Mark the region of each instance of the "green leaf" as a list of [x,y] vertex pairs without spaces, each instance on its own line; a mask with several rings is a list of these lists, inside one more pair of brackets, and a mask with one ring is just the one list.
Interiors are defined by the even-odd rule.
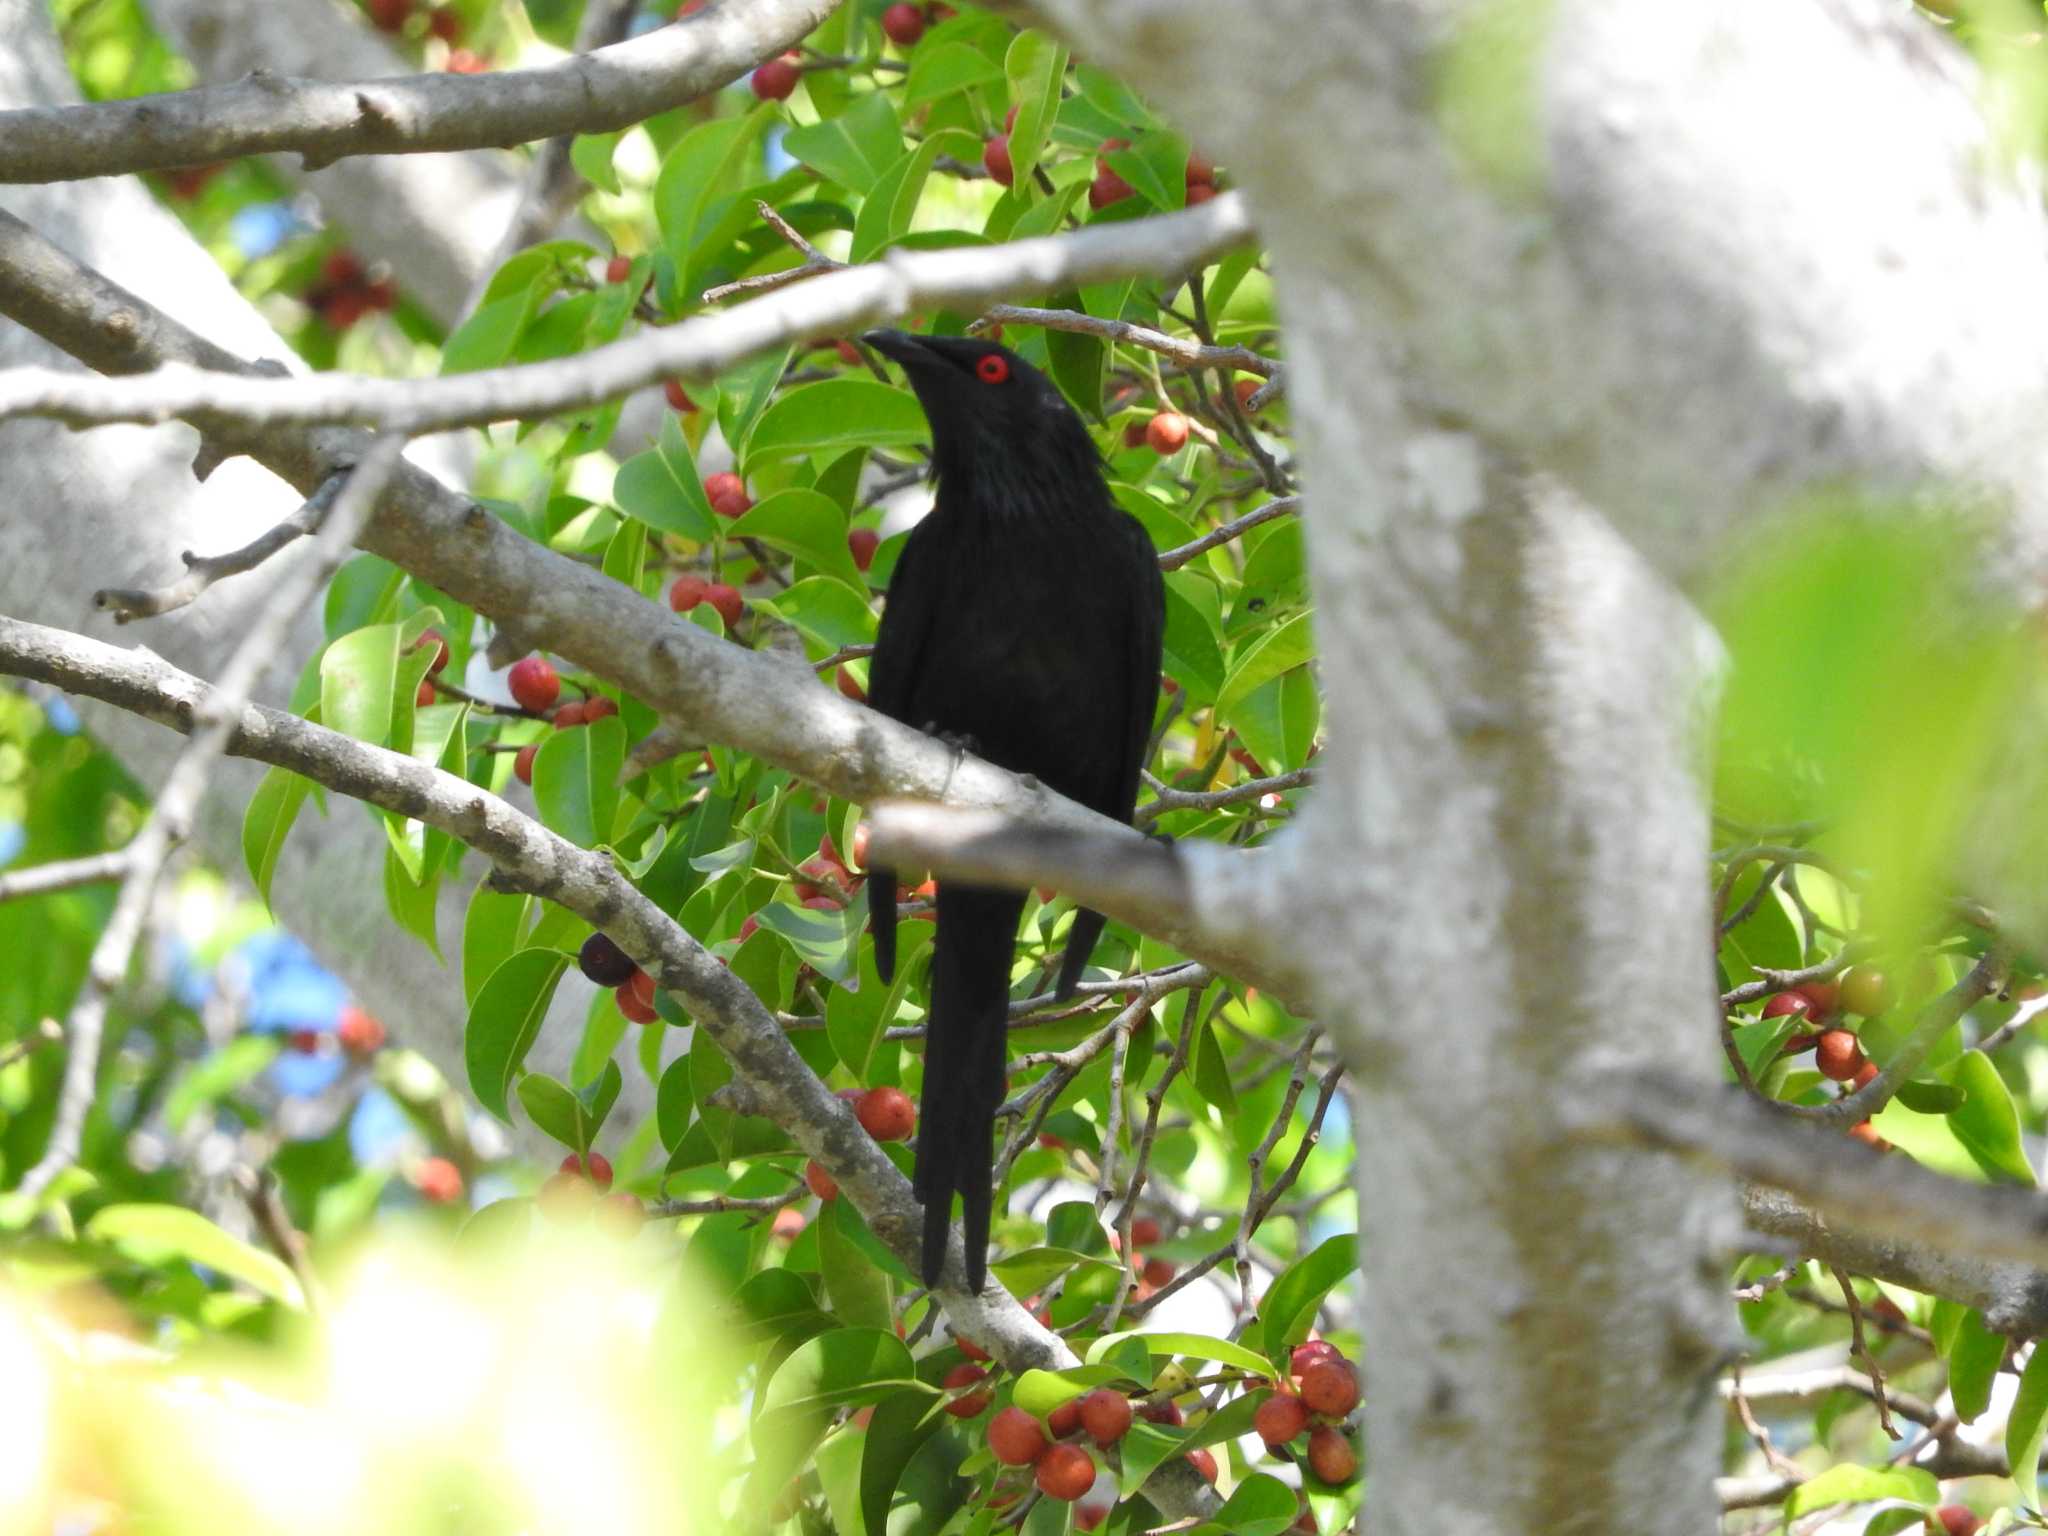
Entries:
[[799,580],[781,592],[749,599],[755,607],[765,609],[830,650],[873,642],[876,630],[876,618],[866,599],[835,579],[813,575]]
[[1950,1388],[1956,1415],[1964,1423],[1973,1422],[1989,1405],[1994,1382],[2005,1355],[2007,1341],[1987,1328],[1979,1311],[1972,1307],[1964,1315],[1946,1354],[1950,1369]]
[[589,1144],[580,1101],[565,1085],[546,1075],[529,1073],[521,1077],[517,1085],[517,1095],[521,1105],[535,1126],[561,1144],[579,1153],[587,1152]]
[[2048,1427],[2048,1349],[2037,1344],[2023,1373],[2008,1417],[2005,1438],[2012,1478],[2024,1508],[2039,1509],[2038,1469],[2044,1429]]
[[1054,1372],[1031,1367],[1020,1374],[1013,1390],[1013,1403],[1042,1420],[1063,1404],[1097,1387],[1127,1382],[1149,1387],[1151,1380],[1133,1378],[1113,1364],[1091,1363]]
[[931,133],[916,148],[900,157],[874,185],[859,209],[849,255],[853,263],[867,262],[884,247],[902,238],[910,229],[930,171],[941,154],[971,161],[980,155],[980,141],[964,131],[947,129]]
[[443,343],[440,370],[445,376],[495,367],[507,362],[543,296],[541,287],[536,283],[482,303]]
[[1213,1518],[1217,1525],[1234,1536],[1278,1536],[1296,1521],[1297,1503],[1294,1491],[1278,1479],[1266,1473],[1253,1473],[1244,1479]]
[[384,892],[388,909],[402,930],[420,939],[440,959],[437,931],[438,897],[442,870],[438,864],[426,872],[426,879],[415,882],[399,852],[387,842],[383,874]]
[[617,814],[619,793],[618,780],[625,761],[625,735],[622,721],[613,714],[578,728],[552,732],[543,742],[533,762],[533,787],[535,801],[545,825],[581,847],[591,848],[609,840]]
[[1013,1291],[1023,1292],[1041,1289],[1054,1278],[1073,1269],[1082,1267],[1113,1272],[1118,1266],[1107,1260],[1071,1249],[1039,1246],[1018,1251],[988,1265]]
[[[613,163],[613,158],[623,132],[577,135],[572,141],[570,151],[571,164],[578,174],[593,185],[606,192],[616,195],[623,191]],[[636,286],[629,277],[628,287]]]
[[1198,1424],[1179,1432],[1168,1431],[1135,1447],[1131,1443],[1140,1428],[1154,1428],[1145,1422],[1133,1425],[1125,1440],[1121,1486],[1126,1494],[1140,1488],[1158,1466],[1170,1457],[1249,1434],[1260,1394],[1247,1393],[1236,1396]]
[[163,1112],[166,1125],[174,1132],[180,1131],[196,1110],[217,1102],[257,1078],[279,1056],[284,1042],[274,1034],[243,1034],[202,1059],[177,1084],[165,1098]]
[[933,1391],[919,1381],[908,1348],[891,1330],[876,1328],[847,1328],[824,1334],[800,1344],[777,1368],[761,1394],[760,1414],[810,1407],[827,1409],[883,1400],[907,1389]]
[[2018,1115],[2007,1088],[1992,1062],[1982,1051],[1972,1050],[1965,1053],[1954,1069],[1953,1082],[1966,1096],[1964,1103],[1947,1113],[1949,1124],[1970,1154],[1993,1179],[2001,1178],[2032,1186],[2036,1179],[2020,1142]]
[[497,967],[519,947],[529,899],[524,893],[508,893],[494,889],[487,879],[478,883],[466,910],[462,939],[464,1004],[473,1005],[484,984]]
[[944,42],[934,46],[928,43],[914,51],[904,90],[904,105],[907,110],[956,92],[1003,79],[1003,70],[978,49],[960,42]]
[[628,459],[619,469],[613,483],[613,499],[624,513],[659,530],[701,543],[713,540],[717,526],[688,445],[674,412],[665,416],[657,446]]
[[1215,707],[1218,714],[1228,716],[1235,704],[1254,689],[1313,658],[1314,648],[1310,616],[1303,614],[1292,617],[1275,629],[1263,633],[1233,661],[1228,678],[1218,696]]
[[1021,189],[1030,185],[1058,110],[1066,71],[1067,51],[1046,33],[1025,29],[1011,43],[1005,59],[1005,72],[1009,81],[1011,103],[1018,109],[1009,134],[1014,186]]
[[1284,1352],[1305,1339],[1325,1295],[1356,1269],[1356,1234],[1340,1234],[1325,1240],[1312,1252],[1288,1267],[1268,1290],[1259,1307],[1266,1353],[1278,1362]]
[[800,574],[810,574],[804,567],[840,580],[866,601],[867,587],[847,545],[847,519],[836,503],[813,489],[789,489],[769,495],[731,524],[730,536],[754,538],[801,561]]
[[1963,1090],[1953,1085],[1917,1079],[1902,1085],[1894,1096],[1898,1102],[1922,1115],[1948,1115],[1963,1105],[1968,1097]]
[[1216,1038],[1212,1019],[1199,1025],[1196,1032],[1195,1055],[1191,1077],[1194,1086],[1204,1099],[1228,1116],[1236,1115],[1237,1102],[1234,1088],[1220,1042]]
[[863,97],[848,110],[816,124],[789,129],[782,141],[787,153],[850,191],[864,195],[903,154],[902,132],[886,93],[875,91]]
[[[1101,338],[1082,333],[1055,330],[1046,332],[1045,341],[1048,357],[1048,370],[1055,383],[1084,416],[1097,417],[1101,416],[1103,388],[1110,348]],[[1078,310],[1084,308],[1082,295],[1070,290],[1053,298],[1053,308]]]
[[289,770],[274,768],[268,770],[252,796],[243,820],[242,843],[245,859],[254,884],[267,907],[270,903],[270,891],[277,864],[291,828],[312,786],[310,781]]
[[1836,1504],[1874,1502],[1894,1498],[1930,1508],[1939,1502],[1939,1486],[1932,1474],[1916,1467],[1874,1469],[1853,1463],[1840,1463],[1795,1487],[1788,1496],[1782,1509],[1785,1526],[1808,1512]]
[[1088,1358],[1092,1361],[1099,1359],[1124,1339],[1139,1339],[1153,1356],[1186,1356],[1241,1368],[1262,1377],[1271,1374],[1272,1362],[1255,1351],[1242,1345],[1205,1335],[1177,1332],[1146,1332],[1133,1330],[1106,1336],[1091,1346]]
[[845,1200],[824,1201],[817,1220],[819,1266],[833,1314],[843,1323],[888,1332],[893,1326],[888,1279],[872,1263],[846,1227],[846,1212],[851,1208]]
[[672,1151],[680,1144],[690,1125],[696,1102],[693,1087],[689,1055],[685,1053],[670,1062],[662,1072],[657,1088],[656,1111],[658,1133],[664,1147]]
[[499,1119],[509,1122],[507,1098],[512,1080],[539,1033],[558,982],[572,957],[553,949],[529,948],[513,953],[493,971],[471,1006],[465,1028],[465,1061],[471,1089],[480,1104]]
[[743,460],[755,426],[769,405],[795,351],[794,345],[753,356],[718,377],[718,417],[721,433],[735,458]]
[[760,464],[798,455],[857,447],[906,446],[928,441],[930,434],[923,411],[912,394],[874,380],[847,378],[814,383],[785,393],[766,410],[755,428],[748,446],[746,473],[751,476]]
[[857,980],[856,960],[866,918],[864,904],[857,901],[835,911],[810,909],[779,902],[771,902],[755,913],[760,927],[788,941],[801,958],[837,986],[850,986]]
[[400,625],[378,624],[354,631],[331,642],[321,658],[321,720],[328,727],[372,744],[383,745],[390,737],[394,715],[394,691],[398,668]]
[[688,301],[697,295],[691,255],[724,196],[728,196],[756,136],[773,114],[765,105],[743,116],[716,119],[691,129],[678,140],[665,157],[654,188],[654,207],[664,247],[674,262],[678,292]]
[[110,1245],[140,1264],[155,1265],[179,1258],[240,1281],[268,1297],[297,1309],[305,1307],[305,1296],[291,1268],[276,1257],[239,1240],[194,1211],[163,1203],[112,1204],[98,1211],[85,1225],[85,1236]]
[[1309,667],[1298,667],[1260,685],[1235,703],[1229,721],[1245,747],[1270,774],[1286,771],[1304,763],[1320,721],[1320,696]]
[[890,1513],[899,1484],[914,1456],[947,1421],[932,1397],[922,1392],[900,1392],[882,1399],[876,1406],[865,1437],[860,1474],[860,1508],[865,1531],[883,1536],[891,1531]]
[[1184,206],[1188,149],[1186,140],[1169,131],[1159,130],[1140,135],[1130,148],[1109,151],[1104,158],[1111,168],[1152,205],[1163,211],[1177,210]]
[[1206,595],[1208,609],[1214,608],[1214,589],[1202,578],[1184,570],[1171,573],[1166,578],[1164,645],[1165,669],[1188,690],[1191,705],[1213,702],[1224,682],[1224,666],[1216,629],[1206,618],[1204,606],[1198,604],[1197,593]]

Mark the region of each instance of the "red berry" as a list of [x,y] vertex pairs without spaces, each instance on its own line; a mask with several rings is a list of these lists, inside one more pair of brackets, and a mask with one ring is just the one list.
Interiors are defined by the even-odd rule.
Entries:
[[464,1182],[460,1170],[448,1159],[436,1156],[422,1159],[412,1171],[412,1181],[421,1194],[431,1202],[446,1204],[461,1198]]
[[1218,195],[1217,190],[1213,184],[1196,182],[1186,186],[1184,202],[1186,206],[1198,206]]
[[1799,1033],[1788,1037],[1781,1047],[1781,1055],[1795,1055],[1814,1048],[1819,1038],[1817,1033]]
[[753,506],[740,476],[731,472],[720,472],[709,477],[703,482],[706,496],[714,512],[729,519],[736,519]]
[[876,530],[867,528],[856,528],[849,531],[847,541],[850,554],[857,568],[863,572],[868,571],[880,542],[880,535]]
[[[953,1417],[965,1419],[977,1416],[987,1408],[993,1395],[985,1389],[955,1397],[944,1404],[944,1410]],[[987,1372],[975,1365],[963,1363],[952,1368],[942,1379],[942,1386],[949,1390],[970,1386],[986,1379]]]
[[888,38],[902,48],[910,48],[920,40],[925,29],[925,19],[919,7],[904,0],[900,0],[883,11],[880,24]]
[[1794,990],[1807,998],[1811,1006],[1810,1018],[1817,1022],[1833,1014],[1839,1007],[1839,988],[1834,982],[1813,982],[1803,984]]
[[592,1151],[584,1158],[570,1152],[559,1165],[559,1172],[586,1179],[601,1190],[610,1188],[614,1177],[614,1170],[608,1160],[601,1154]]
[[1073,1511],[1073,1522],[1076,1529],[1082,1531],[1092,1531],[1101,1526],[1109,1511],[1109,1506],[1101,1504],[1078,1504]]
[[1099,211],[1132,196],[1134,191],[1126,181],[1114,171],[1105,166],[1099,169],[1089,188],[1088,197],[1091,209]]
[[616,255],[607,262],[605,282],[615,284],[625,282],[632,272],[632,260],[624,255]]
[[619,711],[617,702],[608,696],[602,695],[593,695],[584,701],[582,711],[583,723],[590,724],[600,719],[617,715]]
[[982,163],[990,178],[1003,187],[1014,186],[1014,166],[1007,134],[988,139],[984,146]]
[[181,168],[168,173],[169,192],[177,200],[188,201],[197,197],[205,187],[223,168],[219,163],[201,166]]
[[671,378],[664,382],[664,394],[669,406],[680,414],[694,414],[700,407],[690,398],[679,380]]
[[680,20],[703,9],[708,0],[683,0],[675,14],[675,19]]
[[412,13],[412,0],[367,0],[366,10],[374,26],[388,33],[398,33]]
[[1349,1361],[1340,1359],[1315,1361],[1301,1376],[1300,1395],[1304,1404],[1314,1412],[1339,1416],[1350,1413],[1359,1400],[1359,1387],[1355,1370]]
[[535,714],[545,713],[560,696],[560,679],[554,668],[544,657],[528,656],[513,665],[508,676],[508,687],[515,701],[522,709]]
[[1888,1145],[1877,1131],[1872,1122],[1866,1120],[1849,1127],[1848,1135],[1878,1150],[1884,1150]]
[[1864,1059],[1856,1036],[1845,1030],[1830,1030],[1821,1035],[1815,1047],[1815,1065],[1823,1076],[1839,1082],[1851,1081],[1861,1069]]
[[835,1180],[814,1159],[806,1162],[803,1178],[806,1184],[820,1200],[827,1201],[835,1199],[839,1191]]
[[1204,1480],[1212,1484],[1217,1480],[1218,1466],[1213,1454],[1208,1448],[1199,1448],[1186,1454],[1186,1459]]
[[1048,1417],[1048,1426],[1054,1439],[1063,1439],[1078,1431],[1082,1424],[1082,1397],[1075,1397],[1067,1400],[1052,1410]]
[[736,588],[726,583],[715,583],[708,586],[705,593],[705,599],[719,614],[728,632],[737,627],[744,613],[744,600]]
[[463,48],[455,48],[449,53],[445,67],[448,72],[464,74],[474,74],[488,71],[490,67],[488,60],[470,50]]
[[354,1005],[345,1005],[341,1011],[337,1032],[341,1044],[345,1050],[358,1057],[371,1055],[384,1045],[387,1037],[384,1027],[379,1020]]
[[1151,1246],[1162,1240],[1163,1234],[1161,1224],[1157,1219],[1147,1216],[1134,1218],[1131,1227],[1131,1237],[1134,1245],[1140,1248]]
[[1189,434],[1188,423],[1185,417],[1173,412],[1162,412],[1152,417],[1145,427],[1145,438],[1150,447],[1161,456],[1168,456],[1179,451],[1185,445]]
[[796,64],[786,58],[777,58],[764,63],[753,72],[750,83],[754,94],[761,100],[782,101],[792,95],[799,81],[801,73]]
[[1966,1506],[1946,1504],[1937,1508],[1934,1514],[1947,1536],[1972,1536],[1984,1522]]
[[1893,1003],[1893,991],[1884,973],[1870,966],[1857,966],[1842,975],[1839,981],[1839,1003],[1844,1012],[1870,1017],[1885,1013]]
[[550,717],[551,724],[558,730],[577,727],[587,723],[588,717],[586,700],[573,700],[559,706]]
[[651,975],[636,967],[632,977],[614,989],[616,1002],[622,1014],[631,1022],[645,1024],[654,1022],[658,1015],[653,1002],[654,984]]
[[1148,422],[1134,419],[1126,424],[1123,430],[1122,443],[1124,448],[1131,449],[1143,446],[1147,443]]
[[430,674],[437,674],[443,670],[449,660],[450,652],[446,639],[437,629],[430,628],[422,632],[415,644],[414,649],[424,648],[430,645],[435,647],[435,655],[429,667]]
[[520,782],[530,786],[532,782],[533,762],[538,750],[538,742],[519,748],[514,760],[514,775]]
[[626,1191],[612,1191],[599,1200],[595,1214],[600,1227],[617,1237],[626,1238],[638,1232],[646,1218],[646,1211],[638,1197]]
[[955,1343],[959,1349],[969,1360],[986,1362],[991,1358],[988,1353],[971,1340],[963,1336],[955,1335]]
[[463,31],[462,17],[453,9],[441,9],[430,13],[427,24],[429,34],[440,40],[451,44],[459,40]]
[[359,257],[352,251],[345,248],[332,251],[324,259],[322,265],[322,276],[328,284],[343,287],[355,285],[360,282],[364,275],[363,265]]
[[808,1222],[803,1213],[787,1206],[777,1211],[771,1225],[771,1233],[774,1238],[786,1242],[794,1241],[802,1232]]
[[1328,1484],[1342,1484],[1350,1481],[1357,1471],[1357,1457],[1347,1435],[1332,1425],[1318,1425],[1311,1431],[1308,1446],[1308,1462],[1316,1477]]
[[1265,381],[1257,378],[1244,378],[1234,381],[1233,390],[1240,408],[1248,409],[1252,399],[1264,385]]
[[321,1032],[313,1029],[303,1029],[290,1032],[289,1042],[293,1050],[302,1054],[318,1054],[321,1048]]
[[1096,1388],[1079,1399],[1079,1414],[1082,1426],[1098,1445],[1106,1447],[1119,1442],[1133,1423],[1134,1413],[1130,1400],[1123,1393],[1107,1388]]
[[1337,1348],[1326,1340],[1317,1339],[1305,1342],[1293,1348],[1290,1357],[1290,1374],[1301,1377],[1313,1364],[1327,1360],[1342,1360],[1343,1356]]
[[686,572],[678,576],[670,586],[667,599],[673,611],[681,613],[690,611],[703,601],[712,584],[696,574]]
[[1138,1415],[1151,1422],[1172,1427],[1184,1425],[1185,1416],[1179,1405],[1170,1399],[1160,1401],[1143,1403],[1137,1408]]
[[1068,1502],[1078,1500],[1092,1488],[1096,1477],[1096,1467],[1090,1455],[1078,1445],[1063,1442],[1048,1449],[1037,1463],[1035,1477],[1036,1485],[1047,1497]]
[[1805,1015],[1812,1011],[1811,1000],[1797,990],[1778,993],[1767,1000],[1761,1012],[1762,1018],[1773,1018],[1796,1014]]
[[1145,1261],[1141,1273],[1145,1282],[1157,1288],[1161,1288],[1170,1283],[1177,1273],[1177,1267],[1172,1261],[1156,1256]]
[[423,678],[416,689],[415,698],[416,708],[425,707],[434,703],[436,695],[433,683]]
[[1854,1077],[1850,1080],[1853,1090],[1860,1090],[1876,1079],[1879,1074],[1879,1070],[1875,1063],[1866,1058]]
[[916,1121],[915,1105],[908,1095],[899,1088],[883,1086],[874,1088],[860,1098],[855,1107],[856,1115],[864,1129],[876,1140],[882,1142],[908,1140],[913,1133]]
[[1289,1443],[1308,1427],[1309,1410],[1299,1397],[1287,1392],[1275,1392],[1259,1405],[1254,1415],[1253,1428],[1270,1448],[1276,1449]]
[[1034,1464],[1047,1448],[1048,1444],[1044,1429],[1033,1415],[1012,1404],[995,1414],[988,1424],[986,1435],[989,1446],[997,1461],[1007,1466],[1025,1466]]
[[865,691],[849,669],[843,666],[835,669],[835,685],[838,692],[854,702],[865,703],[867,696]]
[[1003,130],[1005,134],[1013,130],[1018,112],[1018,106],[1012,105],[1007,110],[1003,125]]
[[586,939],[579,950],[579,968],[590,981],[601,986],[616,987],[631,981],[640,968],[605,933],[595,932]]
[[1213,186],[1216,179],[1216,171],[1213,162],[1196,152],[1190,154],[1185,171],[1185,182],[1190,186],[1207,184]]

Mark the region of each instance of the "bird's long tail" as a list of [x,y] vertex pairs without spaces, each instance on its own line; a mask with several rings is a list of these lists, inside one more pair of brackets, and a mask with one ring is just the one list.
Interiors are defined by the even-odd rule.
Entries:
[[1009,981],[1024,893],[940,883],[914,1188],[925,1209],[921,1272],[926,1286],[935,1285],[943,1264],[954,1193],[961,1194],[967,1283],[976,1292],[984,1283],[991,1214],[994,1116],[1004,1092]]

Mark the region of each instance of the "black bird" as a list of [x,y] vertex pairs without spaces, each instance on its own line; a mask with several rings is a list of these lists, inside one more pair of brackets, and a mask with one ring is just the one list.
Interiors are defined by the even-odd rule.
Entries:
[[[992,342],[875,331],[862,339],[901,365],[932,426],[936,505],[911,533],[891,577],[870,671],[870,704],[899,721],[935,733],[1123,823],[1131,820],[1159,690],[1165,593],[1154,546],[1140,523],[1113,503],[1088,429],[1048,378],[1013,352]],[[1004,1095],[1010,977],[1024,892],[944,882],[940,883],[914,1188],[925,1209],[921,1272],[927,1286],[938,1281],[955,1192],[962,1196],[967,1278],[973,1291],[984,1284],[992,1195],[994,1114]],[[878,970],[889,981],[895,963],[896,873],[877,867],[868,879]],[[1059,996],[1070,995],[1104,926],[1102,915],[1084,909],[1074,918],[1058,981]]]

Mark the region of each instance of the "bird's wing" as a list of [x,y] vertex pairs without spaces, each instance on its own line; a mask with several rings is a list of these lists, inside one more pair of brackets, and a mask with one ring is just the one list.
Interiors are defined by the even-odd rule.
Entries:
[[[1122,513],[1119,531],[1127,541],[1128,562],[1134,587],[1124,649],[1116,674],[1123,685],[1122,737],[1116,744],[1114,776],[1105,787],[1101,809],[1127,824],[1133,816],[1146,750],[1150,741],[1160,684],[1164,617],[1164,589],[1155,547],[1141,523]],[[1076,913],[1055,987],[1056,997],[1071,997],[1106,922],[1102,914],[1083,908]]]
[[[921,551],[928,542],[926,524],[920,524],[909,536],[893,570],[869,671],[869,705],[885,715],[914,727],[922,724],[908,717],[940,596],[932,573],[925,571]],[[869,871],[868,892],[878,974],[885,984],[892,982],[896,950],[896,874],[893,868],[875,867]]]

